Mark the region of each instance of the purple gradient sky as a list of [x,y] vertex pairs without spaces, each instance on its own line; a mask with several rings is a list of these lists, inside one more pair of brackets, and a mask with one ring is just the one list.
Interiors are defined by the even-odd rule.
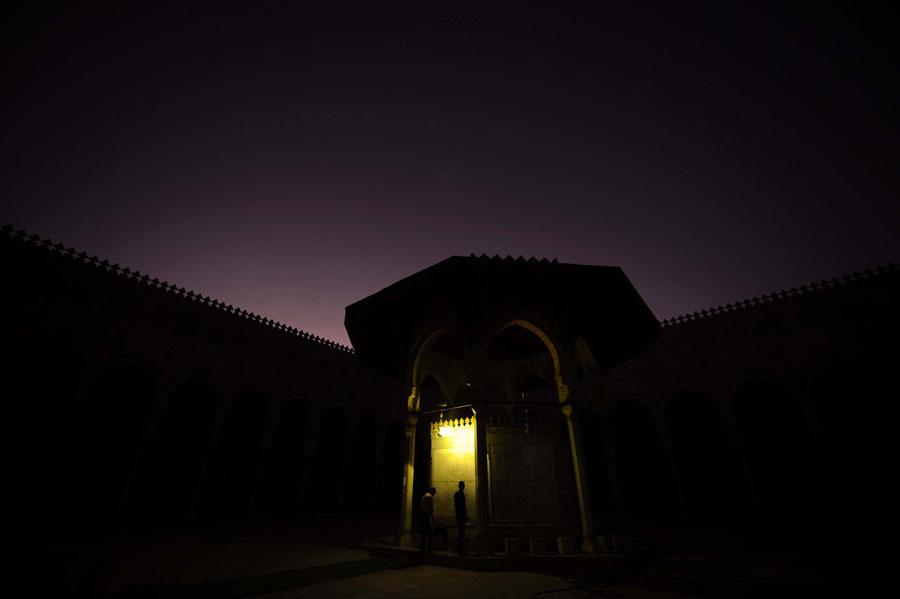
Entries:
[[343,307],[449,255],[476,253],[555,257],[561,261],[622,266],[659,319],[897,259],[900,253],[898,52],[889,14],[818,4],[815,13],[755,2],[693,9],[656,9],[611,5],[588,15],[507,9],[496,13],[387,15],[285,3],[216,10],[183,3],[134,8],[96,2],[63,10],[31,3],[3,10],[0,220],[346,344]]

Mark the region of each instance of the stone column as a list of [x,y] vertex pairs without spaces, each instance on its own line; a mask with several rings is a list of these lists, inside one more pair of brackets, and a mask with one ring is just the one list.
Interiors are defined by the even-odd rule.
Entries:
[[252,516],[256,515],[257,507],[257,497],[259,490],[261,480],[263,476],[264,470],[268,465],[270,461],[270,454],[268,450],[264,449],[258,458],[250,493],[248,509],[248,513]]
[[473,545],[474,551],[479,555],[487,555],[491,553],[489,500],[490,482],[488,471],[488,447],[487,436],[488,408],[485,398],[485,383],[488,373],[487,351],[483,348],[467,350],[465,354],[465,364],[464,385],[467,397],[471,399],[475,412],[475,420],[476,500],[475,513],[477,530]]
[[476,506],[477,540],[475,550],[483,556],[491,553],[490,544],[489,499],[489,488],[490,482],[488,474],[487,454],[488,448],[486,431],[487,419],[487,408],[482,402],[476,409],[475,424],[476,487]]
[[761,498],[752,469],[750,459],[746,446],[736,439],[734,433],[731,436],[731,449],[733,454],[741,469],[742,479],[744,483],[748,499],[747,504],[740,507],[758,511],[761,507]]
[[136,487],[138,483],[141,468],[147,468],[150,457],[151,446],[152,441],[148,439],[142,439],[134,457],[128,470],[123,487],[119,492],[118,502],[115,509],[117,514],[124,514],[133,509],[135,497],[139,491]]
[[576,488],[581,519],[583,539],[582,548],[586,553],[595,553],[598,547],[596,542],[594,528],[592,508],[589,489],[587,485],[587,475],[579,423],[573,417],[573,409],[571,404],[562,405],[562,411],[566,419],[569,436]]
[[298,496],[295,498],[299,503],[293,506],[295,510],[305,510],[308,506],[308,502],[307,495],[309,487],[309,474],[311,458],[304,452],[302,467],[299,470],[298,475],[300,479],[300,483]]
[[382,470],[384,467],[383,461],[375,464],[375,469],[373,479],[373,485],[371,489],[371,497],[368,503],[368,510],[373,511],[379,511],[379,505],[378,501],[379,495],[378,491],[382,476],[383,476]]
[[201,504],[208,474],[210,463],[218,457],[217,449],[213,444],[208,444],[204,450],[202,461],[197,477],[193,482],[190,501],[188,508],[188,513],[191,520],[195,520],[198,516],[202,508]]
[[217,407],[217,412],[212,429],[206,441],[201,467],[194,482],[188,512],[192,520],[196,518],[202,508],[201,504],[211,463],[216,465],[216,461],[220,459],[220,453],[218,443],[224,424],[226,409],[224,403],[220,401]]
[[618,526],[618,533],[621,544],[628,544],[630,537],[627,517],[624,507],[624,502],[617,471],[610,419],[609,403],[604,391],[602,378],[595,368],[589,368],[588,373],[588,382],[591,405],[598,415],[597,429],[603,454],[604,466],[607,473],[607,480]]
[[687,501],[678,466],[678,457],[672,444],[668,442],[664,442],[664,452],[669,471],[673,491],[675,496],[676,505],[678,513],[683,513],[687,508]]
[[621,544],[628,544],[630,535],[627,518],[624,506],[624,502],[618,477],[611,428],[607,409],[601,413],[598,423],[598,430],[600,437],[601,445],[604,456],[604,463],[607,474],[608,482],[618,525],[618,532],[621,536]]
[[405,442],[403,446],[403,460],[402,497],[400,523],[400,546],[405,547],[413,547],[412,531],[413,495],[416,427],[418,419],[418,414],[407,414],[405,426]]

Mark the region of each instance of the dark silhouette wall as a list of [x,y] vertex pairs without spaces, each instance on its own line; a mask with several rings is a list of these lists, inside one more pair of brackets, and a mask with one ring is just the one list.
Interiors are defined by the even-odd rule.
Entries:
[[674,484],[659,436],[653,415],[647,407],[633,400],[627,399],[618,402],[612,410],[611,424],[617,472],[622,490],[624,503],[629,516],[662,516],[672,513],[675,502]]
[[[4,275],[2,319],[10,357],[4,364],[4,396],[13,442],[23,456],[14,466],[10,495],[16,503],[50,521],[97,522],[128,518],[183,520],[333,512],[398,511],[400,498],[403,392],[400,383],[360,367],[349,349],[7,227],[0,236],[0,266]],[[898,269],[892,265],[664,322],[661,340],[605,375],[616,469],[627,513],[632,520],[759,517],[807,531],[846,513],[861,489],[870,488],[874,457],[866,441],[897,358]],[[601,525],[613,510],[593,415],[585,412],[582,416],[594,507]],[[423,493],[428,473],[416,472],[416,495]],[[417,451],[427,455],[426,429],[421,429]]]
[[619,478],[628,512],[637,522],[649,516],[749,519],[771,523],[779,535],[809,538],[813,542],[832,543],[847,536],[849,518],[870,511],[885,473],[876,467],[883,458],[871,440],[876,434],[871,415],[883,413],[877,406],[895,385],[888,377],[897,361],[898,317],[896,308],[900,303],[900,273],[895,265],[883,267],[663,322],[662,338],[650,348],[608,373],[606,378]]
[[320,512],[397,511],[399,482],[391,466],[399,462],[399,440],[394,440],[402,410],[400,384],[358,366],[349,349],[97,259],[6,229],[0,237],[0,263],[5,278],[2,318],[11,359],[5,363],[5,398],[19,427],[11,433],[24,458],[17,466],[13,497],[27,513],[35,513],[50,522],[92,523],[126,519],[177,521]]

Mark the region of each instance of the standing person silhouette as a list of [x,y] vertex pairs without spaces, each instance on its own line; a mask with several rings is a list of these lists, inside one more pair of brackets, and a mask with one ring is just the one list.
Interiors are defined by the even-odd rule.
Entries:
[[433,499],[436,492],[436,487],[430,487],[423,496],[420,503],[419,517],[421,537],[420,549],[426,552],[426,540],[427,542],[427,551],[432,551],[433,543],[434,507]]
[[466,552],[465,547],[465,525],[468,520],[465,493],[464,494],[465,485],[465,481],[459,481],[458,485],[459,489],[454,495],[455,518],[457,523],[457,552],[460,557],[464,556]]

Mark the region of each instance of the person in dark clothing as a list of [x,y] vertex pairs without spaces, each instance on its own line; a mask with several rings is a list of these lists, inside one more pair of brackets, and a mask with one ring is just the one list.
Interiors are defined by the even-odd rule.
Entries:
[[458,528],[457,537],[457,552],[460,557],[465,556],[465,525],[468,520],[465,493],[464,494],[465,485],[465,481],[459,481],[458,485],[459,489],[454,495],[454,500],[455,516]]
[[427,543],[427,551],[432,551],[433,543],[434,509],[433,499],[436,492],[436,487],[430,487],[423,496],[420,503],[419,517],[421,537],[420,549],[426,552],[426,541]]

